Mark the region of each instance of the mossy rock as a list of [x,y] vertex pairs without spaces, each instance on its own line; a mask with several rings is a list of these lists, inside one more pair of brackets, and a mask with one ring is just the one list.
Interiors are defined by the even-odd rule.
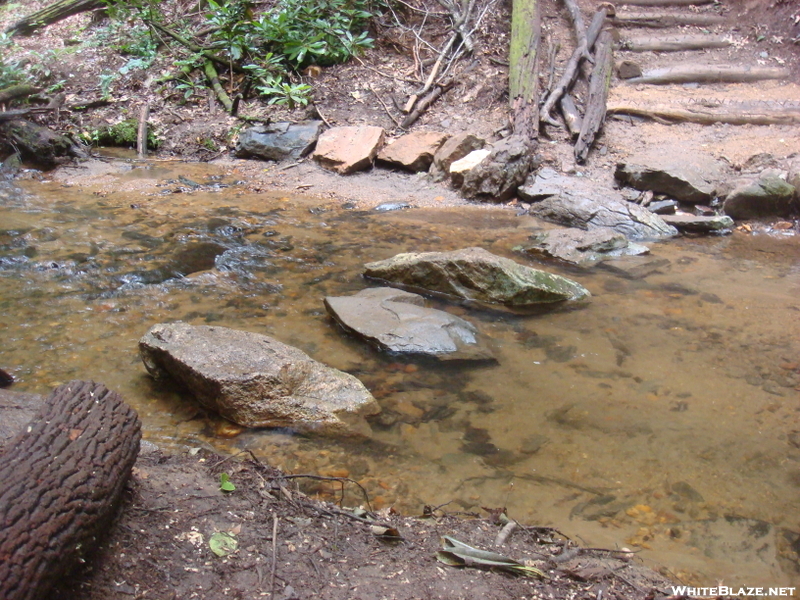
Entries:
[[[106,146],[135,147],[137,143],[138,129],[139,124],[137,119],[132,118],[95,130],[90,136],[84,135],[85,140],[93,145]],[[148,127],[147,144],[148,149],[155,150],[159,147],[161,142],[156,136],[151,127]]]

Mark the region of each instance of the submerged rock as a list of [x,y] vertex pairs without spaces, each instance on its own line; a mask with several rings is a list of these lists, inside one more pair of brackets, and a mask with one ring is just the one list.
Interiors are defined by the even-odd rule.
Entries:
[[140,355],[149,373],[156,379],[171,378],[190,390],[200,403],[231,421],[246,427],[287,427],[299,432],[330,436],[337,436],[370,433],[364,417],[377,414],[380,410],[373,397],[360,381],[351,375],[326,366],[312,359],[302,351],[265,335],[219,327],[197,326],[176,322],[154,325],[139,342]]
[[422,355],[442,360],[488,360],[494,357],[483,337],[471,323],[446,312],[424,307],[425,299],[419,295],[384,287],[366,289],[353,296],[345,297],[326,297],[324,302],[328,312],[343,328],[382,350],[395,353]]
[[582,267],[591,267],[602,261],[612,257],[643,254],[650,251],[646,246],[630,243],[624,235],[607,228],[598,228],[588,231],[571,229],[555,229],[531,236],[532,241],[522,246],[521,250],[525,253],[553,258]]
[[342,175],[347,175],[371,167],[384,141],[385,134],[383,128],[374,126],[346,126],[332,128],[324,132],[319,138],[313,157],[323,168],[336,172]]
[[677,230],[665,223],[661,218],[642,207],[624,200],[622,195],[616,190],[601,187],[587,179],[560,175],[553,168],[543,168],[534,176],[529,177],[525,185],[519,188],[518,193],[521,198],[531,203],[530,214],[544,220],[570,227],[576,227],[581,229],[608,228],[622,234],[631,239],[658,239],[671,237],[677,235]]
[[366,264],[364,275],[409,290],[435,293],[451,299],[467,300],[486,305],[501,305],[509,308],[524,309],[538,304],[587,299],[591,295],[583,286],[564,277],[522,265],[512,260],[494,255],[481,248],[475,247],[449,252],[403,253],[386,260]]
[[277,161],[302,158],[311,152],[318,139],[323,127],[323,121],[316,120],[297,124],[286,122],[273,123],[268,125],[257,125],[246,130],[240,134],[235,151],[236,156],[240,158],[246,158],[254,156],[268,160]]

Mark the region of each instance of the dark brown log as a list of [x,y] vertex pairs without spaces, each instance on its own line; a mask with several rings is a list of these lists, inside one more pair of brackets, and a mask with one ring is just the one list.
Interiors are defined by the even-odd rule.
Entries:
[[513,132],[529,139],[538,137],[539,125],[538,69],[541,26],[539,0],[514,0],[512,9],[511,38],[509,52],[509,95],[512,114]]
[[560,100],[560,106],[563,118],[573,140],[580,134],[583,119],[574,102],[570,94],[565,94]]
[[724,123],[736,125],[752,124],[757,125],[786,124],[800,124],[800,105],[764,103],[694,103],[684,106],[662,105],[633,105],[621,103],[610,104],[607,108],[608,114],[624,114],[649,118],[660,121],[689,122],[709,125],[717,123]]
[[402,129],[408,129],[422,114],[430,106],[444,93],[454,86],[455,82],[452,80],[443,84],[438,84],[424,97],[418,102],[413,112],[406,116],[400,125]]
[[613,68],[613,41],[609,30],[604,30],[600,35],[596,43],[595,64],[589,83],[589,93],[580,133],[574,149],[576,162],[584,163],[598,133],[602,127],[605,119],[607,99]]
[[106,6],[104,0],[59,0],[15,23],[6,29],[6,33],[12,36],[17,35],[27,36],[42,28],[74,15]]
[[4,600],[37,600],[47,597],[54,584],[74,567],[79,559],[96,547],[98,539],[110,525],[139,450],[140,424],[136,412],[125,403],[119,395],[94,382],[73,381],[54,390],[41,410],[19,435],[6,445],[0,461],[0,597]]
[[683,14],[663,13],[658,12],[646,13],[618,13],[612,19],[613,26],[622,27],[634,27],[667,28],[684,25],[711,26],[721,24],[725,22],[725,18],[717,15],[703,14],[695,14],[687,13]]
[[[540,111],[540,120],[555,126],[559,125],[551,115],[552,110],[563,95],[570,89],[574,82],[581,62],[585,54],[584,49],[579,46],[574,51],[566,66],[561,78],[544,103]],[[586,43],[589,50],[593,47],[609,11],[606,7],[602,7],[595,13],[586,35]]]
[[21,84],[17,85],[12,85],[0,90],[0,103],[5,103],[11,100],[36,94],[40,92],[41,88],[25,84]]
[[616,4],[644,7],[655,7],[678,6],[685,6],[702,5],[714,3],[717,0],[617,0]]
[[638,38],[624,39],[619,42],[619,48],[625,50],[633,52],[662,51],[679,51],[726,47],[732,44],[731,42],[719,36],[711,35],[680,35],[682,36],[659,37],[642,37]]
[[682,83],[718,83],[749,82],[772,79],[787,79],[790,74],[787,69],[772,67],[740,67],[733,65],[711,65],[701,64],[693,65],[689,64],[647,71],[640,77],[629,79],[627,83],[636,84],[657,84],[655,85]]

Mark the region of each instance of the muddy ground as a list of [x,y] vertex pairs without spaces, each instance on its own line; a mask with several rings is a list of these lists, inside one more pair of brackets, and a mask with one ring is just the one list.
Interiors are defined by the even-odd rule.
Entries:
[[[201,451],[169,456],[149,448],[139,459],[116,524],[84,565],[53,597],[86,599],[171,598],[460,598],[651,598],[668,593],[668,579],[641,566],[633,554],[600,550],[577,550],[555,531],[524,524],[499,548],[494,541],[501,528],[490,511],[464,516],[441,506],[422,518],[383,511],[356,517],[349,508],[335,504],[341,486],[356,486],[355,482],[290,478],[245,456],[225,458]],[[404,201],[420,207],[465,204],[455,191],[425,178],[378,168],[345,178],[329,174],[308,161],[290,167],[230,157],[241,122],[225,114],[209,93],[182,104],[169,89],[154,84],[154,74],[170,69],[170,59],[162,58],[148,71],[132,71],[113,79],[110,104],[87,111],[63,111],[42,121],[62,132],[85,132],[138,115],[145,100],[150,104],[151,123],[163,144],[153,159],[218,161],[245,180],[252,191],[280,190],[338,202],[354,202],[364,209],[387,201]],[[313,105],[290,112],[253,101],[243,106],[242,115],[279,120],[321,116],[332,125],[369,124],[384,126],[391,135],[400,133],[392,119],[417,85],[412,54],[413,33],[387,13],[375,26],[376,48],[348,64],[327,68],[310,82],[315,88]],[[459,84],[420,119],[413,129],[470,131],[494,141],[508,132],[507,60],[510,2],[495,1],[477,32],[478,45],[473,57],[454,67]],[[701,146],[737,166],[761,151],[783,158],[800,149],[795,128],[676,125],[610,119],[588,164],[577,169],[588,177],[608,181],[616,161],[657,141],[674,153]],[[119,72],[129,59],[109,51],[102,41],[103,21],[79,14],[19,42],[21,51],[47,63],[53,81],[63,81],[67,106],[99,98],[102,77]],[[794,1],[735,0],[718,8],[736,22],[742,43],[730,52],[750,55],[764,52],[785,62],[800,77],[799,12]],[[435,559],[443,535],[538,566],[548,578],[525,577],[501,571],[446,566]],[[541,133],[539,151],[545,163],[567,171],[575,168],[566,133],[549,127]],[[436,2],[419,2],[399,15],[405,25],[419,24],[420,10],[429,12],[425,34],[431,43],[441,46],[447,35],[446,20]],[[547,0],[542,7],[546,38],[571,49],[571,31],[560,4]],[[60,171],[54,175],[66,183],[102,182],[104,163],[99,161]],[[216,556],[209,545],[212,534],[228,531],[236,540],[238,548],[226,557]],[[46,3],[28,2],[7,5],[0,14],[1,28]],[[797,100],[796,89],[772,83],[740,92],[756,98],[786,95]],[[402,540],[376,536],[375,523],[396,528]],[[220,473],[227,473],[237,489],[229,493],[220,490]],[[76,35],[97,43],[73,46]],[[595,3],[583,0],[584,14],[591,14]]]

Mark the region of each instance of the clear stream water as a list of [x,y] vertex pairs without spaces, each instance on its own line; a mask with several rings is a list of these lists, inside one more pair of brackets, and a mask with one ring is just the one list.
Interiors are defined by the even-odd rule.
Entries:
[[[363,263],[407,251],[448,250],[474,245],[534,266],[543,266],[512,250],[542,224],[506,209],[484,206],[382,213],[359,211],[348,204],[250,192],[218,167],[171,164],[127,166],[110,184],[68,186],[47,180],[0,184],[0,365],[18,378],[13,389],[47,394],[54,385],[76,378],[93,379],[119,391],[142,415],[146,439],[172,450],[209,445],[222,452],[250,451],[287,471],[354,477],[369,491],[373,503],[418,515],[426,505],[448,504],[444,510],[482,513],[481,507],[507,507],[511,517],[530,524],[552,525],[592,546],[637,548],[646,562],[690,583],[759,586],[789,585],[800,581],[800,422],[800,245],[795,237],[742,236],[679,239],[651,246],[653,256],[669,260],[669,266],[643,279],[627,279],[609,270],[569,271],[552,264],[542,267],[572,277],[591,290],[594,299],[584,308],[520,317],[430,303],[468,319],[493,340],[499,359],[497,365],[443,366],[384,356],[343,334],[324,312],[323,296],[351,294],[371,284],[360,276]],[[374,439],[367,445],[307,438],[281,431],[243,431],[197,409],[191,399],[150,380],[138,356],[137,341],[153,323],[175,320],[237,328],[271,335],[325,363],[359,376],[385,410],[373,424]],[[120,191],[136,179],[158,185],[155,192]],[[310,491],[331,498],[339,489],[320,484]],[[344,500],[352,505],[362,501],[353,485]],[[207,185],[198,190],[179,180],[181,176]]]

